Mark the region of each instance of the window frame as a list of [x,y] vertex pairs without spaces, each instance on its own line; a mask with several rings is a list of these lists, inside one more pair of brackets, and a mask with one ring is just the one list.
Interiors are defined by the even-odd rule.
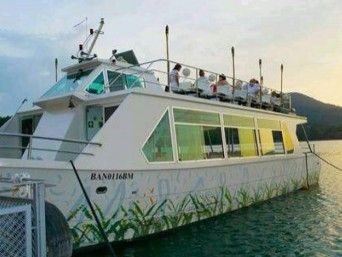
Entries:
[[[262,158],[266,157],[279,156],[286,156],[287,154],[284,143],[284,139],[283,132],[282,124],[283,120],[279,119],[280,120],[275,120],[269,119],[272,121],[278,121],[280,125],[279,127],[280,127],[279,129],[265,128],[264,127],[260,128],[257,120],[260,119],[266,120],[264,119],[266,118],[256,118],[257,133],[257,137],[260,145],[260,150],[259,154]],[[262,150],[260,134],[260,129],[268,129],[272,131],[270,132],[276,131],[280,132],[282,137],[283,153],[276,153],[265,155],[263,154],[263,150]],[[272,135],[273,143],[275,143],[273,137],[273,132]],[[291,154],[293,154],[292,152]]]
[[[195,162],[193,163],[199,162],[224,160],[226,159],[224,146],[224,141],[222,137],[222,128],[221,113],[219,112],[208,110],[203,110],[199,109],[182,107],[172,106],[172,111],[173,121],[172,119],[174,130],[174,134],[176,146],[177,156],[176,162],[179,163],[188,163]],[[179,160],[179,155],[176,130],[176,126],[177,124],[182,125],[187,125],[192,126],[190,125],[197,126],[202,126],[220,128],[221,130],[222,149],[223,151],[223,158],[200,159],[198,160]],[[209,124],[201,123],[196,123],[176,122],[174,119],[174,109],[180,109],[194,111],[212,113],[217,114],[219,118],[219,122],[218,125]]]
[[[172,163],[176,163],[174,148],[175,149],[173,138],[173,134],[171,120],[169,107],[166,107],[162,114],[154,125],[152,129],[144,141],[141,147],[140,146],[140,151],[143,157],[148,164],[153,164],[151,165],[159,164]],[[167,111],[168,113],[169,125],[170,129],[170,133],[172,150],[172,160],[170,161],[162,161],[150,162],[147,158],[143,150],[144,147],[147,142],[150,138],[164,116]]]
[[[108,69],[110,68],[106,68],[102,71],[104,71],[105,77],[105,91],[106,93],[110,93],[117,92],[125,90],[130,90],[136,88],[136,87],[131,88],[127,88],[127,81],[125,77],[124,89],[115,91],[110,91],[110,86],[108,76],[108,71],[113,72],[120,74],[120,76],[127,75],[132,75],[137,77],[141,84],[141,87],[137,87],[140,88],[145,88],[145,82],[144,77],[139,78],[139,76],[136,76],[136,74],[139,75],[139,73],[132,73],[118,72],[118,70]],[[141,74],[144,74],[144,72],[141,72]],[[128,67],[127,69],[129,69]],[[141,81],[142,80],[144,81]]]
[[[256,155],[252,156],[232,156],[228,155],[228,151],[227,152],[227,159],[232,159],[253,158],[260,157],[261,155],[261,148],[259,145],[258,134],[258,130],[255,116],[251,116],[243,114],[244,115],[238,115],[232,114],[222,113],[223,122],[222,126],[223,126],[224,139],[225,147],[228,149],[228,146],[226,140],[226,136],[225,129],[228,128],[233,128],[240,129],[238,128],[245,129],[250,129],[254,130],[254,135],[256,151]],[[234,126],[226,126],[224,123],[224,115],[235,116],[246,118],[249,118],[253,120],[254,127],[252,128],[253,127]]]
[[[276,119],[266,117],[266,118],[262,116],[260,117],[254,115],[238,114],[233,114],[225,112],[220,111],[206,110],[195,108],[180,106],[173,105],[171,106],[167,106],[160,117],[157,122],[149,133],[147,137],[144,141],[140,150],[143,157],[148,164],[182,163],[191,163],[217,161],[229,161],[230,159],[234,160],[246,158],[246,159],[261,158],[272,158],[282,156],[290,155],[294,155],[296,147],[294,146],[294,153],[287,153],[284,145],[283,124],[286,120],[280,118]],[[223,157],[221,158],[204,159],[194,160],[179,160],[179,155],[177,139],[176,128],[176,124],[192,126],[190,125],[199,126],[216,127],[216,128],[220,127],[221,131],[221,136],[223,151]],[[167,111],[168,111],[169,124],[170,128],[173,159],[172,161],[166,161],[150,162],[147,158],[143,152],[143,148],[146,143],[156,128]],[[226,136],[225,129],[227,128],[238,128],[250,129],[254,130],[254,135],[256,151],[256,155],[252,156],[229,156],[226,150],[228,146],[226,142]],[[280,130],[275,130],[281,132],[284,152],[278,154],[262,155],[262,150],[259,131],[258,119],[268,119],[272,121],[280,122]],[[196,123],[176,122],[174,118],[174,109],[179,109],[202,112],[213,113],[218,115],[219,119],[219,124],[216,125],[203,123]],[[249,118],[253,120],[254,127],[232,126],[225,126],[224,121],[224,115],[228,115],[246,118]],[[293,135],[289,132],[291,139]],[[272,131],[275,129],[271,129]]]
[[[84,82],[83,89],[82,91],[87,94],[92,95],[98,96],[101,95],[105,94],[106,92],[107,75],[104,73],[105,69],[101,69],[103,68],[99,69],[91,79],[90,78],[86,81]],[[100,94],[93,94],[87,91],[87,89],[92,82],[93,84],[93,81],[102,73],[103,73],[104,83],[103,88],[103,92]],[[96,70],[95,68],[92,72]]]

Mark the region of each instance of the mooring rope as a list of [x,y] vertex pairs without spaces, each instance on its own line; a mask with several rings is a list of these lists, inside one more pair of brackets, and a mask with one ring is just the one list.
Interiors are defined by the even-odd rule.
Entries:
[[342,168],[339,167],[327,160],[322,157],[313,151],[312,150],[310,143],[308,139],[306,131],[303,124],[301,124],[305,138],[307,142],[310,152],[311,153],[313,154],[321,160],[325,162],[327,164],[340,171],[342,171]]
[[340,171],[342,171],[342,168],[339,167],[327,160],[323,158],[319,155],[314,152],[310,152],[312,153],[317,157],[323,161],[327,164],[331,166]]

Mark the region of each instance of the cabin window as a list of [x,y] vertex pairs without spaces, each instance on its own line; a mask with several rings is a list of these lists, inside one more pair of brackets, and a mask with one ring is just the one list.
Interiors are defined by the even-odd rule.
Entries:
[[174,118],[175,122],[181,122],[199,124],[203,124],[216,125],[220,126],[220,122],[219,115],[218,113],[212,113],[197,111],[181,109],[174,109]]
[[[35,131],[42,116],[40,113],[39,115],[35,115],[28,117],[24,117],[21,121],[21,132],[22,134],[33,135]],[[22,137],[21,140],[22,148],[23,146],[22,153],[26,152],[25,151],[25,148],[28,146],[29,142],[29,137]]]
[[140,79],[136,76],[131,74],[127,74],[119,73],[111,71],[107,71],[109,84],[110,91],[117,91],[127,89],[125,88],[129,89],[137,87],[142,87],[142,85]]
[[294,151],[294,145],[292,141],[291,136],[289,132],[288,128],[285,122],[283,122],[282,125],[282,129],[284,142],[285,150],[288,153],[293,153]]
[[285,153],[284,149],[284,145],[282,133],[280,123],[279,121],[262,119],[258,119],[259,137],[260,138],[261,150],[262,155],[284,154]]
[[102,94],[104,91],[104,77],[102,71],[91,84],[87,87],[86,91],[92,94]]
[[110,92],[122,90],[126,89],[125,88],[125,83],[123,75],[125,75],[124,74],[111,71],[107,71],[109,86]]
[[86,77],[93,71],[91,70],[87,70],[89,71],[84,71],[76,73],[77,74],[68,75],[64,77],[60,80],[50,89],[42,96],[44,97],[50,97],[65,94],[74,91],[77,87],[81,85]]
[[108,118],[109,119],[119,106],[108,106],[110,107],[106,107],[105,106],[104,111],[105,122],[107,122]]
[[143,152],[149,162],[158,162],[173,161],[173,155],[170,126],[168,111],[165,113],[155,129],[154,130],[143,147]]
[[137,87],[142,87],[140,80],[137,76],[131,75],[127,75],[129,74],[125,75],[126,85],[127,89],[129,89]]
[[257,156],[258,154],[257,146],[256,141],[256,133],[254,127],[254,119],[249,117],[244,117],[229,115],[224,115],[224,120],[226,143],[227,147],[226,152],[227,150],[228,157],[240,157]]
[[188,110],[180,109],[174,109],[174,114],[176,133],[177,140],[178,156],[180,161],[196,160],[224,158],[223,149],[221,129],[219,115],[218,113],[212,113]]

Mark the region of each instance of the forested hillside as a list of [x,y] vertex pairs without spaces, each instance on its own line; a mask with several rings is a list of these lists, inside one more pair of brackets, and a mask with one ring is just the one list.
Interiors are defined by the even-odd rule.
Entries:
[[[296,113],[299,115],[306,116],[308,119],[308,123],[306,127],[307,133],[310,140],[337,139],[342,139],[342,107],[334,105],[324,103],[303,94],[297,93],[292,93],[292,106],[296,109]],[[301,141],[305,139],[301,130],[302,129],[298,129],[298,135]]]

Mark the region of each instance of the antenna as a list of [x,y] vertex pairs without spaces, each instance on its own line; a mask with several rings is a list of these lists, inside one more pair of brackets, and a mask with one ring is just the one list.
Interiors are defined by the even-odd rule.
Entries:
[[[79,45],[79,50],[77,56],[72,55],[71,58],[72,59],[76,59],[80,62],[92,60],[98,56],[95,54],[91,54],[93,49],[100,34],[103,34],[102,30],[104,23],[104,18],[101,18],[101,20],[98,29],[94,31],[94,29],[90,29],[89,31],[90,31],[88,36],[85,40],[84,43]],[[88,50],[84,51],[84,49],[88,44],[91,38],[92,38],[92,40]]]
[[3,131],[5,132],[8,127],[12,122],[14,118],[21,108],[27,101],[27,98],[24,98],[18,107],[15,112],[10,119],[6,122],[2,128]]

